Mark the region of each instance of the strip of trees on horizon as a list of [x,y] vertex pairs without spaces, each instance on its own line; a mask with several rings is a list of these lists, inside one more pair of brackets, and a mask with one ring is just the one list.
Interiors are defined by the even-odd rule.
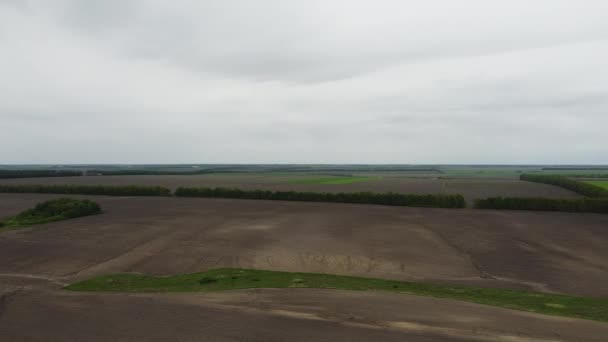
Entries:
[[449,208],[465,208],[466,204],[463,196],[459,194],[450,195],[436,194],[421,195],[417,194],[385,193],[358,192],[348,193],[332,193],[310,192],[282,191],[252,190],[246,190],[226,188],[198,188],[178,187],[175,192],[175,196],[182,197],[230,198],[235,199],[248,199],[294,201],[321,202],[344,203],[371,204],[397,206],[426,207]]
[[26,184],[15,184],[13,185],[0,185],[0,193],[38,193],[61,194],[103,195],[112,196],[171,196],[171,191],[167,188],[156,186],[137,186],[133,185],[125,186],[87,185],[48,185]]
[[517,197],[493,197],[484,199],[477,199],[475,202],[475,208],[480,209],[523,210],[548,211],[579,212],[600,213],[608,213],[608,199],[559,199],[539,198]]
[[549,175],[527,174],[520,174],[520,180],[553,185],[561,187],[572,191],[588,197],[599,198],[604,197],[608,197],[608,190],[598,186],[569,178],[565,176],[557,175]]
[[557,171],[570,171],[574,170],[577,171],[582,170],[586,171],[588,170],[593,171],[597,170],[604,171],[608,171],[608,167],[596,166],[594,167],[543,167],[542,170]]
[[82,172],[73,170],[0,170],[0,179],[28,178],[49,177],[69,177],[82,176]]

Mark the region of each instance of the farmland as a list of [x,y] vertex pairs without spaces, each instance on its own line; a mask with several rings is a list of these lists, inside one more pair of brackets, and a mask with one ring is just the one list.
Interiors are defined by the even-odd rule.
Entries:
[[358,182],[369,181],[375,178],[369,177],[333,177],[313,178],[307,177],[309,178],[293,179],[287,181],[292,184],[333,184],[337,185],[344,184],[349,184]]
[[37,184],[54,185],[65,184],[119,186],[131,185],[167,187],[174,190],[179,187],[223,187],[250,190],[331,192],[391,192],[421,194],[462,194],[470,204],[474,199],[498,196],[539,196],[551,198],[580,198],[578,194],[561,188],[550,185],[520,181],[519,179],[469,178],[406,177],[402,174],[389,176],[377,177],[359,177],[353,178],[360,181],[351,181],[351,177],[335,176],[268,174],[230,174],[188,175],[161,175],[115,176],[60,177],[29,179],[0,179],[0,184]]
[[[560,199],[580,199],[584,196],[554,185],[522,181],[517,178],[499,176],[495,175],[446,177],[444,173],[413,174],[409,171],[358,171],[353,174],[320,174],[316,172],[250,172],[177,175],[102,175],[1,179],[0,185],[23,184],[69,185],[91,194],[70,193],[70,198],[92,200],[104,209],[101,214],[27,226],[0,233],[0,329],[9,341],[65,340],[67,331],[85,341],[175,339],[175,326],[181,327],[179,338],[187,340],[209,335],[220,341],[246,340],[253,333],[263,341],[358,340],[417,341],[508,340],[516,336],[522,341],[600,341],[608,332],[603,304],[608,296],[608,250],[608,214],[535,211],[425,208],[343,203],[273,201],[253,199],[176,197],[157,191],[145,194],[142,187],[165,187],[173,191],[179,187],[226,187],[231,189],[344,193],[461,194],[470,202],[492,196],[537,197]],[[0,222],[42,202],[67,196],[63,193],[0,193]],[[222,278],[227,269],[252,273],[243,283]],[[168,282],[169,287],[148,287],[146,280]],[[82,285],[101,292],[66,291]],[[127,329],[121,329],[123,321],[138,317]],[[218,286],[215,292],[202,291],[207,286]]]
[[599,186],[603,188],[608,190],[608,180],[604,181],[586,181],[586,182],[594,185]]

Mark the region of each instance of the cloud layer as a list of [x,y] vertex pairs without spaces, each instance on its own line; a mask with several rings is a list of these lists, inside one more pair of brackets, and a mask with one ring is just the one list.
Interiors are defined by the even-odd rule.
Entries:
[[112,0],[91,2],[75,0],[37,1],[0,0],[0,163],[486,163],[608,163],[608,75],[605,64],[608,59],[608,3],[604,1],[379,1],[162,1]]

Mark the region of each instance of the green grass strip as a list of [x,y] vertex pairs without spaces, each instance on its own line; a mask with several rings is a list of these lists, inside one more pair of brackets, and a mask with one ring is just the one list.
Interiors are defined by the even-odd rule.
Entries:
[[365,291],[371,290],[393,292],[459,300],[545,314],[601,321],[608,321],[608,299],[564,295],[513,290],[427,284],[379,279],[311,273],[298,273],[231,268],[210,270],[205,272],[163,277],[158,277],[134,274],[118,274],[101,276],[66,286],[65,290],[76,291],[132,292],[207,292],[254,288],[320,288]]
[[585,183],[587,183],[604,188],[604,189],[608,190],[608,181],[585,181]]

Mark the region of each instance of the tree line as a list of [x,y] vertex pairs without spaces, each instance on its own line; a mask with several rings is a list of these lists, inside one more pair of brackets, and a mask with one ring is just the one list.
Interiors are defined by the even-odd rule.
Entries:
[[608,213],[608,199],[559,199],[539,198],[517,197],[493,197],[489,198],[475,200],[475,208],[482,209],[496,209],[519,210],[557,211],[574,212]]
[[458,194],[452,195],[431,194],[427,195],[392,193],[373,193],[369,192],[335,193],[303,192],[291,191],[246,190],[226,188],[196,188],[178,187],[175,192],[175,196],[182,197],[196,197],[219,198],[275,200],[290,201],[326,202],[343,203],[374,204],[380,205],[426,207],[453,208],[464,208],[466,204],[463,196]]
[[520,180],[554,185],[570,190],[588,197],[592,197],[596,198],[601,197],[608,197],[608,190],[598,186],[591,184],[574,180],[565,176],[555,175],[520,174]]
[[592,170],[590,171],[598,170],[602,171],[604,170],[608,171],[608,167],[543,167],[542,170],[550,170],[567,171],[576,170],[574,171],[585,170],[583,171]]
[[81,176],[83,172],[71,170],[0,170],[0,179],[25,178],[48,177],[62,177]]
[[40,185],[18,184],[12,185],[0,185],[0,193],[42,193],[65,194],[103,195],[112,196],[171,196],[171,191],[167,188],[156,186],[137,186],[133,185],[127,186],[86,185]]

